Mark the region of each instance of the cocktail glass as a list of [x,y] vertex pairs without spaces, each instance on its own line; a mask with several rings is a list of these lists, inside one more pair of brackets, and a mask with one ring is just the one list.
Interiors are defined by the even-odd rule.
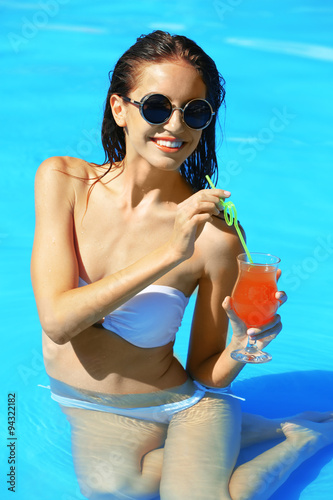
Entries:
[[[277,290],[277,271],[280,260],[278,257],[269,254],[261,253],[251,253],[253,263],[250,262],[246,253],[238,255],[237,259],[239,272],[238,277],[231,295],[232,301],[232,306],[238,317],[245,323],[247,328],[256,327],[260,327],[268,323],[272,320],[279,305],[279,301],[274,297]],[[236,350],[231,353],[231,357],[236,360],[245,363],[262,363],[270,361],[272,358],[271,354],[261,351],[257,346],[256,341],[249,336],[247,346],[243,349]]]

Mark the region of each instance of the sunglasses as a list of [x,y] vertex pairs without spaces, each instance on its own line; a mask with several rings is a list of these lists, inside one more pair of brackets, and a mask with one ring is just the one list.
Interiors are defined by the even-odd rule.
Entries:
[[209,102],[204,99],[197,98],[189,101],[183,108],[173,106],[169,98],[161,94],[153,93],[143,97],[140,102],[136,101],[124,96],[121,96],[123,100],[132,104],[138,107],[141,115],[145,121],[152,125],[160,125],[166,123],[171,117],[173,112],[176,110],[182,111],[182,116],[183,120],[188,127],[195,130],[203,130],[210,124],[212,119],[215,114]]

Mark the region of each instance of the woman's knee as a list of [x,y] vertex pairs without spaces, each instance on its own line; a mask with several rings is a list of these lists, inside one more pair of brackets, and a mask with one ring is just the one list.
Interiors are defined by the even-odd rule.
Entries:
[[84,477],[78,477],[81,493],[90,500],[97,500],[119,498],[121,498],[116,496],[117,493],[121,493],[125,490],[129,489],[130,483],[126,478],[117,476],[106,470],[100,469],[91,472]]
[[156,500],[160,489],[146,490],[140,483],[140,479],[137,483],[131,480],[125,481],[121,479],[110,482],[107,482],[103,484],[99,482],[94,483],[81,481],[80,490],[84,497],[90,500]]
[[155,499],[159,491],[160,477],[150,478],[143,474],[133,471],[129,471],[121,473],[117,473],[102,466],[91,471],[86,476],[78,478],[81,492],[84,496],[90,500],[116,500],[120,499],[133,500],[146,500]]

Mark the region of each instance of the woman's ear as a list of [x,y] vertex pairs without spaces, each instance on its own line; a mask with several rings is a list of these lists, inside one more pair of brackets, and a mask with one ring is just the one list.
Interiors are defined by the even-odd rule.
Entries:
[[111,109],[114,119],[116,123],[119,127],[125,127],[126,125],[126,111],[124,102],[121,97],[115,94],[112,94],[110,98],[110,103]]

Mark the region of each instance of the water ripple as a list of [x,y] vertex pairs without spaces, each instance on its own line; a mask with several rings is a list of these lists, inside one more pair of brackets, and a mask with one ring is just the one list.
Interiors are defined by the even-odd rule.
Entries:
[[49,24],[45,26],[41,29],[45,30],[52,31],[50,30],[59,31],[80,32],[89,33],[100,34],[104,34],[108,32],[108,30],[103,28],[97,28],[89,26],[72,25],[60,24]]
[[328,46],[285,41],[262,39],[226,38],[225,41],[230,44],[250,48],[262,50],[268,52],[272,52],[320,60],[332,62],[333,60],[333,48]]

